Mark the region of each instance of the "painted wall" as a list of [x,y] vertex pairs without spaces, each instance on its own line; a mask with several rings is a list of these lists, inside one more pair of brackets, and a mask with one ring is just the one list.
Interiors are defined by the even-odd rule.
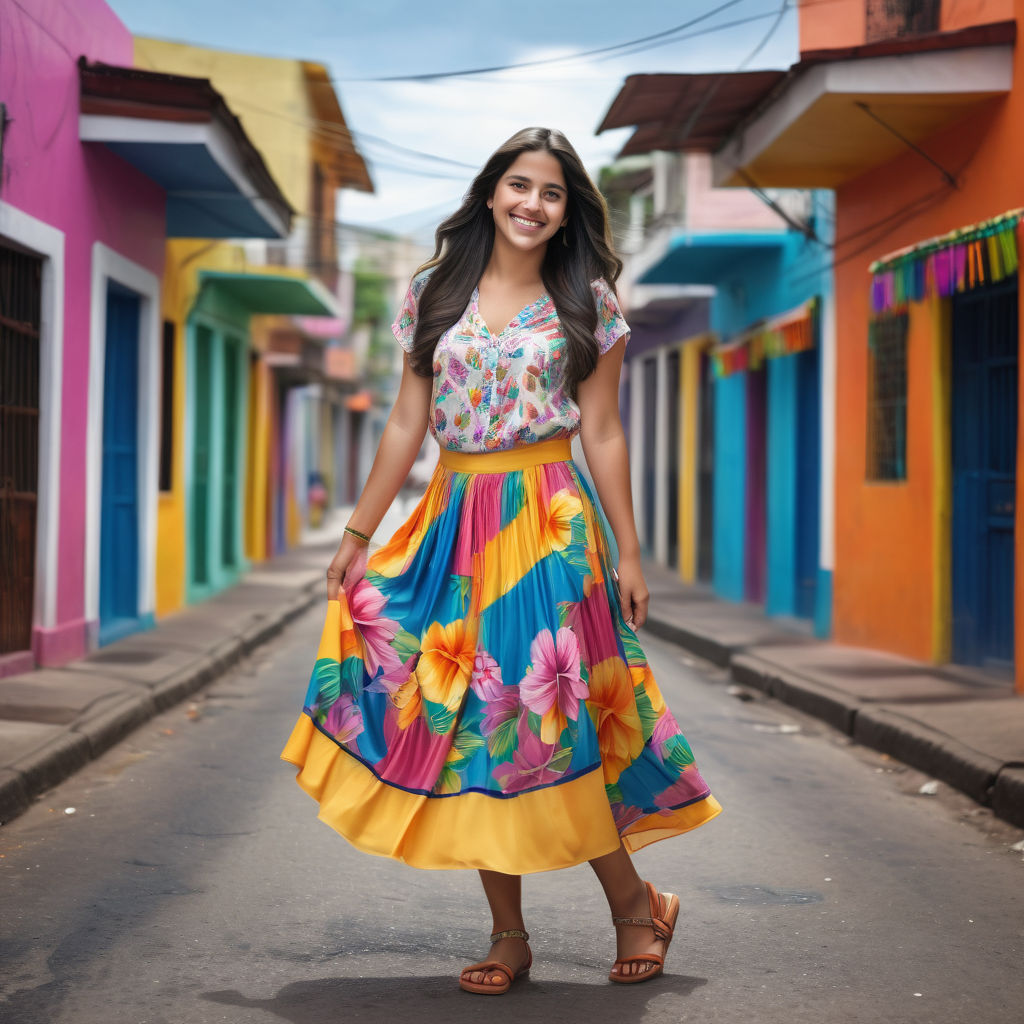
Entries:
[[[802,52],[860,45],[866,41],[866,0],[829,0],[828,4],[817,0],[801,0],[799,14],[799,43]],[[1014,19],[1014,0],[942,0],[940,14],[940,31],[953,31],[971,26]]]
[[[813,445],[818,452],[822,491],[831,477],[833,449],[821,443],[822,431],[813,439],[797,430],[798,402],[803,399],[797,384],[799,355],[766,359],[762,372],[767,374],[766,457],[766,610],[769,614],[794,615],[798,612],[795,584],[798,563],[797,470],[803,445]],[[817,295],[826,306],[832,302],[831,253],[827,245],[832,232],[833,198],[829,192],[819,191],[812,195],[813,222],[821,241],[813,241],[793,230],[786,232],[778,249],[751,251],[730,261],[729,271],[715,282],[718,291],[712,303],[711,330],[725,340],[761,319],[782,313]],[[715,382],[714,557],[713,586],[726,599],[743,600],[744,576],[751,553],[746,550],[747,460],[747,391],[750,375],[742,372]],[[819,493],[818,528],[827,543],[819,543],[816,621],[816,631],[826,636],[830,625],[831,531],[822,530],[820,525],[834,513],[830,494]],[[834,343],[829,330],[819,331],[818,359],[823,361]],[[831,390],[819,387],[821,409],[833,410]]]
[[60,664],[85,652],[88,632],[85,591],[87,387],[89,382],[92,251],[97,241],[152,274],[162,274],[165,196],[161,188],[100,145],[80,143],[78,136],[79,96],[78,55],[114,65],[132,65],[132,39],[126,28],[102,0],[38,0],[26,8],[4,0],[0,4],[0,33],[6,52],[0,63],[0,89],[10,121],[5,138],[0,200],[61,231],[64,237],[63,344],[59,424],[59,495],[53,495],[59,524],[56,557],[48,569],[54,575],[48,583],[57,590],[52,621],[36,621],[33,644],[38,663]]
[[[835,634],[842,641],[878,646],[917,658],[944,660],[949,653],[950,552],[939,540],[951,509],[948,457],[933,441],[949,433],[942,399],[949,382],[943,377],[944,355],[932,318],[942,323],[942,311],[911,304],[908,355],[908,474],[905,482],[884,484],[865,481],[868,293],[867,263],[896,249],[1020,206],[1022,196],[1016,169],[1023,153],[1019,125],[1024,114],[1024,98],[1019,87],[1004,100],[993,101],[967,119],[928,140],[928,152],[957,176],[960,188],[948,188],[933,168],[911,152],[850,182],[837,191],[837,375],[842,384],[837,412],[837,493],[835,596]],[[889,219],[891,230],[876,233],[869,248],[860,243],[865,225]],[[1024,634],[1024,598],[1018,573],[1017,608],[1018,636]],[[1024,55],[1019,47],[1015,55],[1014,82],[1024,74]],[[1022,515],[1021,470],[1018,462],[1018,516]],[[1022,523],[1018,517],[1017,534],[1019,551]]]

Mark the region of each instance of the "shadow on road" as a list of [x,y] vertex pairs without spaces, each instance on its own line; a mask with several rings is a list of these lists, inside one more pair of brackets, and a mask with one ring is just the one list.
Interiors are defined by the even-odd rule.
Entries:
[[585,1020],[590,1024],[619,1023],[624,1019],[639,1019],[651,1001],[661,998],[683,999],[708,982],[705,978],[667,975],[638,986],[607,985],[596,978],[593,984],[528,978],[518,981],[507,995],[498,998],[476,997],[459,990],[455,976],[400,977],[324,978],[287,984],[269,999],[251,999],[235,989],[206,992],[200,998],[224,1005],[263,1010],[293,1024],[316,1024],[353,1018],[368,1020],[367,1011],[385,1011],[389,1022],[441,1020],[455,1024],[478,1024],[484,1013],[490,1024],[505,1022],[551,1021],[571,1007],[573,1020]]

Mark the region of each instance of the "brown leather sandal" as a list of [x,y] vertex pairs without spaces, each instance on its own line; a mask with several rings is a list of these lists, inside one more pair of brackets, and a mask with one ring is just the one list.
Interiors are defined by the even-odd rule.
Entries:
[[[496,960],[485,961],[471,965],[463,969],[460,975],[459,985],[462,990],[476,994],[497,995],[506,993],[515,980],[528,974],[532,965],[532,950],[527,946],[528,958],[525,966],[514,972],[508,965]],[[504,983],[481,983],[468,980],[466,975],[475,971],[504,975]],[[529,933],[520,929],[508,929],[491,934],[490,939],[492,944],[504,938],[520,938],[529,943]]]
[[[621,918],[612,916],[613,925],[633,925],[652,929],[656,938],[664,942],[663,954],[647,953],[628,956],[616,959],[608,979],[613,982],[627,984],[644,982],[663,973],[664,960],[671,942],[680,907],[678,897],[670,893],[659,893],[650,882],[643,882],[647,890],[651,917],[645,918]],[[645,963],[654,965],[651,969],[630,975],[618,974],[613,969],[631,963]]]

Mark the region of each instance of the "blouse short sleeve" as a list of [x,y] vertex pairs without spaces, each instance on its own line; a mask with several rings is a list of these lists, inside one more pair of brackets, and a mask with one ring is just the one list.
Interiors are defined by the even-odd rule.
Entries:
[[598,316],[595,337],[598,342],[600,353],[604,355],[621,338],[625,337],[628,342],[630,330],[623,316],[614,291],[602,277],[592,282]]
[[418,312],[418,306],[419,298],[429,276],[429,271],[424,271],[414,277],[411,282],[401,306],[392,325],[393,334],[403,349],[407,352],[412,352]]

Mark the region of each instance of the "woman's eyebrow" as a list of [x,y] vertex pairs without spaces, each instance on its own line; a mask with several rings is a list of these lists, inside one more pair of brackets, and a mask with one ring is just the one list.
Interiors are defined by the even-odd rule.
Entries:
[[[509,179],[512,180],[521,181],[527,184],[531,184],[532,181],[529,177],[521,175],[508,175]],[[566,191],[565,187],[556,183],[550,182],[543,187],[562,191]]]

